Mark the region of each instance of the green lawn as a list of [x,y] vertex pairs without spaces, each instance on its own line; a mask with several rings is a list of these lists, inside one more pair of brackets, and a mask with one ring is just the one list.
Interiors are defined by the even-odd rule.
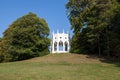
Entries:
[[0,64],[0,80],[120,80],[120,67],[114,64],[105,63],[101,62],[97,59],[87,59],[86,57],[79,55],[69,54],[55,54],[53,55],[49,55],[42,57],[32,59],[24,61],[19,62],[3,63]]

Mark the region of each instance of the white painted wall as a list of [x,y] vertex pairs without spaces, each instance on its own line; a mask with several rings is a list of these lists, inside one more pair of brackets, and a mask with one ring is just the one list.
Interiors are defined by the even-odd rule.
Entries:
[[[53,32],[53,34],[52,34],[52,42],[51,42],[51,53],[69,53],[69,50],[70,50],[69,33],[64,33],[64,30],[63,33],[60,33],[57,31],[57,33],[55,33]],[[55,49],[55,45],[58,45],[56,46],[57,49]],[[60,50],[59,48],[62,48],[62,50]],[[60,44],[62,47],[60,47]],[[67,43],[67,46],[66,46]],[[57,43],[55,44],[55,43]],[[65,48],[67,48],[65,49]],[[66,49],[68,49],[66,50]]]

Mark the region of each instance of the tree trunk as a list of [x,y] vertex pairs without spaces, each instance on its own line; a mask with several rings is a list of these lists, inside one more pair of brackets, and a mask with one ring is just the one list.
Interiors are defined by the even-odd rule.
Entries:
[[107,36],[106,35],[107,39],[107,56],[110,57],[110,52],[109,41],[109,32],[110,31],[106,30]]
[[100,39],[98,34],[98,52],[99,56],[101,56],[101,52],[100,43]]

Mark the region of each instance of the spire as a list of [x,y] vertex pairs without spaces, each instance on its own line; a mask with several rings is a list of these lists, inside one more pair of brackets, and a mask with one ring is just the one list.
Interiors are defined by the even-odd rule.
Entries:
[[53,35],[54,33],[54,29],[52,33]]
[[63,35],[64,33],[64,28],[63,30]]
[[58,35],[59,31],[57,28],[57,33]]

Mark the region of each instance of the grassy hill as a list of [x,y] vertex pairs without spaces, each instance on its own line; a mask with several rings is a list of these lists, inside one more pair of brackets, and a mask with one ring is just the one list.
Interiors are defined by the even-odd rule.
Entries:
[[119,80],[120,78],[120,66],[114,65],[116,64],[105,63],[101,61],[100,60],[99,58],[92,56],[85,55],[71,54],[49,54],[49,55],[41,57],[39,57],[23,61],[7,63],[1,63],[0,66],[0,80]]

